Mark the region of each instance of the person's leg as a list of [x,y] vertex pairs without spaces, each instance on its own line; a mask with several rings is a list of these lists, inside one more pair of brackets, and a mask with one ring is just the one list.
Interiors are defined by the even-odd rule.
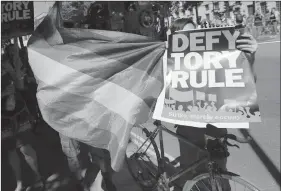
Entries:
[[36,176],[36,181],[41,181],[42,179],[42,178],[39,171],[37,158],[36,151],[31,147],[32,146],[28,144],[26,145],[22,145],[19,149],[20,151],[23,155],[25,159],[25,160],[30,167],[32,169]]
[[83,176],[83,183],[87,188],[91,188],[92,184],[94,183],[98,173],[100,170],[99,164],[98,163],[94,163],[92,159],[91,152],[90,154],[90,149],[91,147],[83,143],[80,143],[80,157],[79,157],[83,162],[82,169],[84,169],[83,171],[85,172]]
[[86,169],[83,169],[83,164],[81,156],[81,144],[80,142],[76,140],[65,136],[61,134],[59,134],[60,137],[62,150],[67,159],[69,168],[72,176],[75,181],[75,185],[78,190],[88,191],[89,190],[88,185],[84,182],[83,171]]
[[8,160],[16,179],[16,186],[15,191],[21,191],[23,188],[23,182],[21,174],[21,165],[20,158],[17,152],[16,148],[16,144],[17,142],[15,137],[13,135],[12,137],[6,138],[6,139],[1,141],[2,145],[1,144],[2,151],[6,152],[4,154],[4,155],[7,154]]
[[262,27],[258,25],[257,24],[256,30],[257,28],[257,39],[260,38]]
[[249,29],[249,33],[253,35],[254,35],[253,32],[253,30],[254,26],[250,25]]
[[[227,133],[226,129],[216,129],[218,128],[212,129],[199,128],[193,127],[182,126],[177,129],[177,134],[178,134],[184,137],[190,142],[194,144],[203,149],[205,146],[205,134],[206,134],[213,137],[220,137],[226,134]],[[180,162],[182,168],[185,168],[197,160],[198,160],[203,157],[206,156],[206,153],[202,151],[198,148],[190,146],[183,142],[179,140],[180,146],[180,152],[181,158]],[[208,172],[207,165],[208,164],[203,164],[197,168],[196,169],[193,173],[189,173],[184,177],[184,181],[192,179],[195,176],[204,173]],[[222,159],[220,160],[216,160],[217,164],[218,162],[219,167],[226,171],[226,159]],[[223,183],[226,189],[229,184],[227,180],[225,183]]]
[[117,191],[117,189],[113,182],[113,170],[111,168],[111,164],[106,161],[108,160],[100,158],[102,159],[99,160],[99,164],[101,171],[101,175],[102,173],[104,183],[105,185],[106,191]]
[[255,39],[257,39],[257,31],[256,26],[253,26],[252,29],[252,34]]
[[[179,139],[180,153],[180,160],[179,158],[181,170],[186,168],[199,159],[199,156],[200,150],[198,147],[194,147],[180,140]],[[200,146],[201,139],[200,132],[205,129],[202,129],[186,126],[179,126],[177,129],[177,134],[182,136],[186,138],[189,142],[198,146]],[[186,173],[185,175],[181,177],[178,183],[181,185],[185,183],[188,180],[192,180],[196,174],[196,173],[198,169],[195,170],[191,172]]]
[[34,173],[35,175],[35,183],[30,188],[37,189],[43,190],[45,186],[44,187],[44,182],[43,178],[40,174],[38,166],[38,163],[36,151],[28,144],[25,144],[18,147],[20,151],[23,155],[25,159],[25,160]]
[[42,178],[43,178],[40,174],[38,165],[38,161],[36,152],[32,146],[31,145],[35,138],[33,134],[30,129],[16,135],[16,146],[23,155],[25,160],[34,173],[35,174],[36,182],[40,182],[40,185],[44,183],[41,182],[43,181]]
[[73,174],[78,181],[80,181],[83,179],[82,174],[82,170],[80,156],[80,146],[79,142],[71,138],[65,136],[61,134],[59,134],[61,143],[62,150],[67,159],[69,168],[71,173]]
[[19,156],[16,150],[17,149],[13,149],[13,150],[8,151],[8,159],[13,171],[14,172],[17,184],[15,191],[21,191],[23,188],[23,184],[21,175],[21,171],[20,160]]
[[277,33],[277,22],[275,20],[273,23],[274,35],[278,34]]
[[103,176],[103,181],[104,185],[101,185],[104,187],[105,191],[116,191],[117,189],[113,182],[113,170],[111,167],[111,163],[110,154],[107,150],[103,149],[93,148],[92,146],[91,151],[92,158],[98,163],[98,164],[100,168],[102,176]]

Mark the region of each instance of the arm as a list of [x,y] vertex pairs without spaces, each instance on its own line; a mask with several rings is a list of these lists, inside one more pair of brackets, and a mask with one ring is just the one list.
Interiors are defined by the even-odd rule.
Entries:
[[252,53],[250,53],[244,52],[246,57],[250,64],[251,70],[254,76],[254,80],[256,84],[257,77],[254,69],[255,57],[256,52]]
[[[23,65],[23,64],[20,57],[19,53],[19,49],[18,44],[13,44],[9,50],[12,57],[13,62],[12,64],[14,67],[14,74],[15,72],[14,80],[17,88],[20,89],[24,89],[24,72],[22,71]],[[15,38],[14,41],[17,42],[17,38]]]
[[237,42],[237,49],[243,51],[250,64],[251,69],[254,75],[255,80],[256,82],[256,76],[254,71],[255,55],[258,48],[258,46],[257,42],[252,35],[248,34],[244,34],[240,36],[244,38],[243,39],[239,39],[235,42]]
[[1,94],[1,99],[4,97],[15,94],[15,89],[13,84],[9,85]]

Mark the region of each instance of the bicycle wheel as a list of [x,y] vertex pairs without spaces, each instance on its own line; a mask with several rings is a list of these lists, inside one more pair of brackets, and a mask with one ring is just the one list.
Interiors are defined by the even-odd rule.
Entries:
[[260,191],[256,187],[244,180],[237,176],[234,176],[225,174],[215,175],[214,177],[214,181],[216,189],[212,189],[211,182],[210,174],[208,173],[207,173],[199,175],[192,180],[191,181],[187,181],[184,186],[183,191]]
[[[158,148],[153,138],[148,138],[150,135],[150,133],[145,127],[137,132],[133,133],[131,142],[128,146],[126,150],[126,160],[128,167],[130,173],[137,183],[145,190],[152,190],[156,188],[157,183],[160,176],[161,169],[159,165],[160,163],[160,156]],[[143,144],[147,139],[147,141],[143,146]]]

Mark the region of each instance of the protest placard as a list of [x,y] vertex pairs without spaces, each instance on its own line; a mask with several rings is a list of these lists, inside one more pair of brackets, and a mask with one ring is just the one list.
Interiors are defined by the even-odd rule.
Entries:
[[218,28],[183,31],[178,31],[172,34],[168,38],[168,47],[164,61],[164,68],[165,86],[157,102],[153,118],[156,119],[185,126],[187,121],[214,123],[226,123],[257,122],[261,121],[259,109],[257,102],[257,95],[252,67],[252,64],[248,57],[255,56],[248,53],[242,52],[236,49],[236,40],[241,33],[233,27],[226,27],[224,28]]
[[34,6],[32,1],[1,1],[1,33],[2,39],[9,39],[15,37],[23,36],[28,35],[32,33],[34,29]]

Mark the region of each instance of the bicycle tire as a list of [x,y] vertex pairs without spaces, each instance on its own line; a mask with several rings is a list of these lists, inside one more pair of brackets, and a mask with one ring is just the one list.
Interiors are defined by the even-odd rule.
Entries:
[[[244,180],[238,176],[231,175],[227,174],[222,174],[218,175],[214,175],[216,180],[219,179],[224,179],[228,181],[230,181],[230,180],[238,183],[241,185],[245,186],[248,190],[249,191],[260,191],[260,190],[250,183]],[[211,178],[209,173],[205,173],[200,175],[199,175],[192,180],[191,181],[187,181],[184,186],[182,191],[195,191],[195,188],[200,191],[199,186],[198,187],[197,183],[205,179]],[[215,189],[218,191],[231,191],[232,189],[232,187],[231,186],[231,190],[227,189]],[[203,181],[204,186],[206,186],[204,182]],[[243,190],[247,191],[245,188]],[[212,188],[211,190],[213,191]],[[204,188],[203,190],[205,190]],[[239,191],[238,189],[237,191]],[[236,189],[236,186],[235,187]]]
[[[156,158],[156,160],[155,160],[157,164],[154,164],[156,169],[154,177],[153,176],[154,181],[152,180],[141,180],[138,175],[134,172],[136,169],[136,165],[132,164],[132,158],[127,156],[127,150],[125,159],[130,173],[133,178],[143,190],[149,190],[149,191],[153,190],[157,188],[157,184],[160,177],[162,170],[161,172],[160,161],[160,155],[157,144],[156,143],[153,138],[150,137],[149,140],[151,144],[149,146],[150,148],[152,144],[153,153],[154,151]],[[143,133],[144,133],[146,138],[148,138],[150,136],[150,132],[145,128],[143,128]],[[144,147],[145,151],[147,148],[148,147]],[[139,174],[139,170],[137,173]]]

